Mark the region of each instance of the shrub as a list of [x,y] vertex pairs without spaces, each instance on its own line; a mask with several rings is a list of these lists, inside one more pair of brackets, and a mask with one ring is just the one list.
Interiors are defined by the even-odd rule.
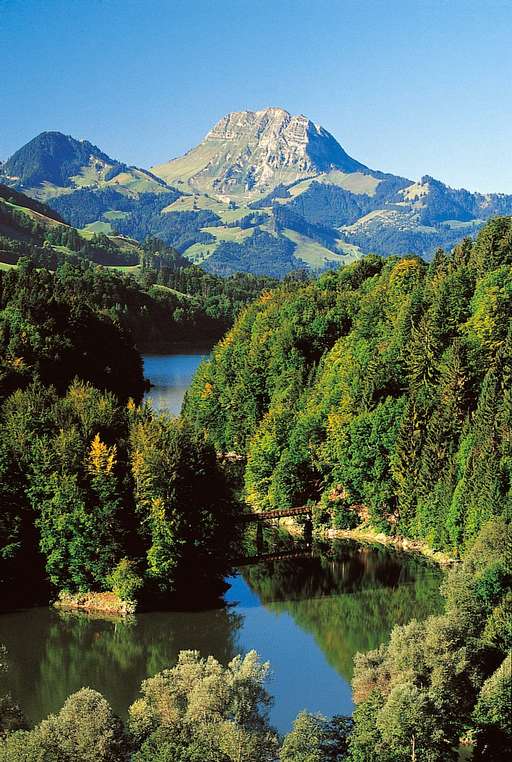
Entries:
[[108,583],[111,587],[113,592],[117,594],[121,600],[131,602],[137,600],[137,595],[144,585],[142,577],[137,572],[135,563],[127,558],[123,558],[117,565],[108,578]]

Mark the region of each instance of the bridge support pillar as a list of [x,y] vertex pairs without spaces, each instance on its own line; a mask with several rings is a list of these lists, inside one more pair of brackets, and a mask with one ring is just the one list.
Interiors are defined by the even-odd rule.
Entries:
[[256,543],[257,551],[258,555],[262,553],[263,551],[263,526],[262,524],[259,520],[257,524],[256,539]]
[[312,541],[313,523],[311,518],[308,517],[305,522],[304,527],[304,539],[307,545],[311,545]]

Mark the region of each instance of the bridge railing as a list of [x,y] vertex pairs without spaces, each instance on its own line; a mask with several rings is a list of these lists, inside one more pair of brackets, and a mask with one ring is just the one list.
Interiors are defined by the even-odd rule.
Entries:
[[271,519],[276,519],[295,516],[306,515],[310,517],[312,516],[313,508],[312,506],[302,506],[287,509],[267,511],[256,513],[248,513],[240,514],[238,518],[241,522],[254,522],[263,521]]

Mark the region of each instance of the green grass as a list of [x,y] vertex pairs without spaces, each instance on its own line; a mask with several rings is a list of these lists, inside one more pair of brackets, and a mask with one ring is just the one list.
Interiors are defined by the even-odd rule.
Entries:
[[162,284],[156,284],[151,288],[170,293],[172,293],[178,297],[184,300],[189,300],[194,298],[190,295],[184,293],[170,287],[166,286]]
[[289,188],[291,198],[275,199],[279,204],[286,204],[309,189],[313,182],[317,182],[322,184],[333,185],[358,195],[364,194],[370,196],[374,196],[378,185],[381,181],[371,176],[359,172],[346,174],[338,170],[333,170],[327,173],[324,173],[297,183]]
[[[313,268],[320,268],[328,262],[333,262],[346,263],[360,256],[353,251],[344,251],[336,253],[329,250],[313,240],[295,231],[284,229],[283,235],[296,244],[297,248],[294,252],[294,256],[302,260]],[[356,249],[356,247],[351,248]]]
[[108,269],[128,273],[134,273],[141,269],[141,265],[112,265],[110,266],[106,266],[106,269]]
[[199,264],[209,258],[214,253],[220,242],[219,240],[215,242],[205,243],[198,243],[194,244],[187,249],[184,254],[189,260],[195,264]]
[[100,183],[100,186],[110,187],[114,188],[120,192],[124,192],[128,191],[138,193],[150,192],[153,193],[166,193],[168,189],[141,171],[130,167],[128,171],[121,173],[108,181]]
[[2,199],[2,201],[13,209],[17,210],[23,213],[27,216],[36,221],[42,221],[49,226],[55,227],[59,226],[63,226],[63,224],[49,217],[42,213],[20,205]]
[[464,229],[470,227],[476,227],[480,225],[484,224],[484,220],[478,219],[466,221],[450,220],[443,221],[442,225],[451,229]]
[[67,247],[62,245],[52,245],[53,250],[62,253],[66,255],[71,255],[76,253]]
[[381,181],[369,175],[364,174],[360,172],[350,173],[346,174],[338,170],[333,170],[314,179],[325,184],[330,184],[342,188],[355,194],[362,194],[374,196],[377,188]]
[[95,221],[95,222],[87,224],[82,230],[81,232],[89,231],[95,234],[103,233],[107,235],[112,233],[113,229],[111,224],[109,222]]
[[284,236],[296,244],[297,248],[294,252],[294,256],[305,262],[314,268],[321,267],[326,261],[340,261],[340,256],[328,250],[320,244],[305,236],[295,231],[287,229],[282,231]]
[[233,222],[241,220],[244,217],[254,212],[255,211],[246,206],[243,205],[234,209],[229,209],[229,207],[225,206],[224,210],[216,212],[225,224],[233,223]]
[[356,245],[348,243],[342,240],[338,239],[335,243],[340,253],[343,254],[345,263],[351,262],[362,257],[363,253],[360,248]]
[[162,213],[166,213],[192,211],[208,210],[212,211],[222,217],[224,213],[229,212],[228,205],[205,194],[189,194],[181,196],[177,199],[173,203],[162,209]]
[[118,211],[114,210],[111,210],[103,213],[102,217],[108,221],[115,220],[124,219],[130,216],[129,212]]
[[241,242],[252,235],[254,231],[254,228],[243,229],[238,227],[214,226],[208,227],[201,228],[203,232],[209,233],[215,237],[218,241],[224,241]]
[[114,235],[109,235],[110,240],[123,252],[134,252],[139,253],[141,249],[141,246],[139,242],[133,239],[122,236]]

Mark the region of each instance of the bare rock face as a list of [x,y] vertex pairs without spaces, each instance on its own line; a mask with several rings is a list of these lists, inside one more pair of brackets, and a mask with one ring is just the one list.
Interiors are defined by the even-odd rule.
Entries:
[[153,172],[169,183],[186,185],[195,190],[229,196],[240,194],[256,195],[268,192],[281,183],[289,183],[335,169],[348,173],[368,170],[363,165],[348,156],[331,134],[302,115],[293,116],[281,108],[269,108],[254,112],[249,111],[233,112],[222,118],[207,135],[202,143],[184,156],[153,168]]

